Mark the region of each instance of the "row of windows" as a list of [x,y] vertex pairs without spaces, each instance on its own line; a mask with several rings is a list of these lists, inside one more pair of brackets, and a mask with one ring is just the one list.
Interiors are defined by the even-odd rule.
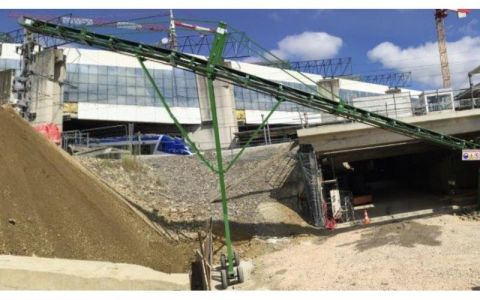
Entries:
[[[254,110],[271,110],[274,106],[277,101],[274,97],[266,94],[237,86],[234,86],[234,96],[236,101],[236,105],[238,109]],[[291,111],[310,112],[314,110],[301,106],[291,102],[284,102],[279,106],[278,111]],[[316,85],[306,85],[299,83],[281,82],[283,85],[288,86],[304,91],[308,92],[312,92],[316,90]]]
[[[69,84],[65,86],[65,100],[70,101],[89,102],[115,104],[139,105],[152,106],[161,106],[161,102],[155,92],[153,87],[147,79],[141,68],[136,68],[79,64],[69,64],[67,67],[67,80]],[[198,97],[196,79],[193,73],[181,69],[165,70],[159,70],[155,69],[150,71],[156,83],[169,105],[179,107],[198,107]]]
[[383,95],[379,93],[375,93],[360,91],[350,90],[344,89],[340,89],[339,92],[339,97],[346,102],[350,104],[352,104],[352,99],[362,97],[368,97],[372,96]]
[[[91,65],[83,64],[67,64],[67,80],[68,84],[64,85],[64,100],[71,101],[150,106],[162,106],[159,99],[150,83],[146,78],[141,68]],[[196,79],[193,73],[180,69],[174,68],[170,70],[163,70],[155,69],[150,71],[155,81],[169,105],[180,107],[198,107],[198,92]],[[234,95],[237,108],[251,110],[271,110],[277,101],[272,96],[234,85]],[[353,90],[339,89],[339,96],[348,103],[352,103],[353,98],[379,95],[379,94]],[[277,110],[284,111],[292,111],[309,112],[314,110],[289,102],[283,102]],[[13,68],[19,70],[21,61],[14,59],[0,59],[0,69],[9,69]],[[281,82],[285,85],[309,92],[316,90],[316,86],[297,83]]]
[[0,70],[13,69],[17,70],[17,73],[20,69],[20,61],[15,59],[0,59]]

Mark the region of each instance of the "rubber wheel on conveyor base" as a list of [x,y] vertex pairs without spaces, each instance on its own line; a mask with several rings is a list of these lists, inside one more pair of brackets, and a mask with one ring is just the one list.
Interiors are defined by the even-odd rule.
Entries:
[[221,269],[220,272],[221,281],[221,285],[222,289],[227,289],[228,285],[228,277],[227,270],[225,269]]
[[241,284],[242,283],[244,282],[244,277],[243,268],[239,266],[237,268],[237,282]]
[[227,260],[225,255],[223,254],[221,254],[220,259],[221,270],[222,269],[226,269],[227,267]]
[[240,265],[240,257],[238,253],[236,252],[234,252],[234,266],[237,267]]

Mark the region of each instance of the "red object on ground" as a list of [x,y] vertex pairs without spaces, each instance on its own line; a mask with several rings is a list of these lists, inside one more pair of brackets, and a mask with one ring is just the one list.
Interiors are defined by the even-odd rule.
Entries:
[[353,205],[361,205],[371,203],[373,203],[373,199],[372,195],[363,195],[361,196],[357,196],[353,197]]
[[57,125],[52,123],[47,123],[49,124],[45,124],[35,125],[33,126],[35,130],[36,130],[42,134],[49,140],[53,142],[58,145],[60,145],[61,141],[61,133],[58,126]]
[[364,211],[364,215],[363,224],[365,224],[365,225],[370,223],[370,221],[366,208]]
[[332,230],[335,228],[336,224],[336,220],[333,218],[329,218],[327,214],[327,206],[325,202],[322,203],[322,209],[323,213],[324,225],[328,230]]

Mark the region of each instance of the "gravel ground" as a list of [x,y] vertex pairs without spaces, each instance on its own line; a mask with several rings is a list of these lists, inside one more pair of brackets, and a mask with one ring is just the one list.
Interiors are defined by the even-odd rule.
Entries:
[[[220,203],[217,177],[196,157],[174,156],[150,156],[137,158],[135,163],[126,164],[124,160],[112,160],[83,157],[78,157],[81,163],[121,193],[130,198],[151,218],[163,224],[177,225],[177,228],[185,228],[194,229],[202,225],[211,217],[218,223],[222,218],[221,201]],[[226,175],[227,192],[229,199],[229,215],[232,222],[252,225],[263,221],[257,210],[260,203],[290,201],[294,195],[292,191],[292,184],[293,180],[289,177],[296,164],[292,156],[291,144],[282,144],[245,154]],[[216,159],[212,156],[207,154],[212,162]]]
[[254,269],[248,281],[235,289],[304,290],[470,290],[480,286],[480,248],[478,247],[480,222],[451,215],[442,215],[433,217],[367,227],[343,232],[335,231],[326,236],[312,236],[282,240],[276,244],[282,244],[281,250],[259,256],[253,260]]

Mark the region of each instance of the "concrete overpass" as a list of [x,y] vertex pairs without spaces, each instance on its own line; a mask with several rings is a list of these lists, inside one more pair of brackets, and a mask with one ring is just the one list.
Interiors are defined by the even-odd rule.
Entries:
[[[361,160],[385,157],[426,151],[433,148],[438,148],[438,146],[420,142],[409,137],[405,136],[382,129],[359,123],[342,124],[321,126],[303,129],[297,131],[300,144],[311,144],[318,155],[332,156],[337,158],[341,161],[350,161]],[[465,111],[442,111],[420,116],[409,117],[401,119],[402,121],[413,124],[445,134],[472,138],[480,132],[480,109],[474,109]]]

